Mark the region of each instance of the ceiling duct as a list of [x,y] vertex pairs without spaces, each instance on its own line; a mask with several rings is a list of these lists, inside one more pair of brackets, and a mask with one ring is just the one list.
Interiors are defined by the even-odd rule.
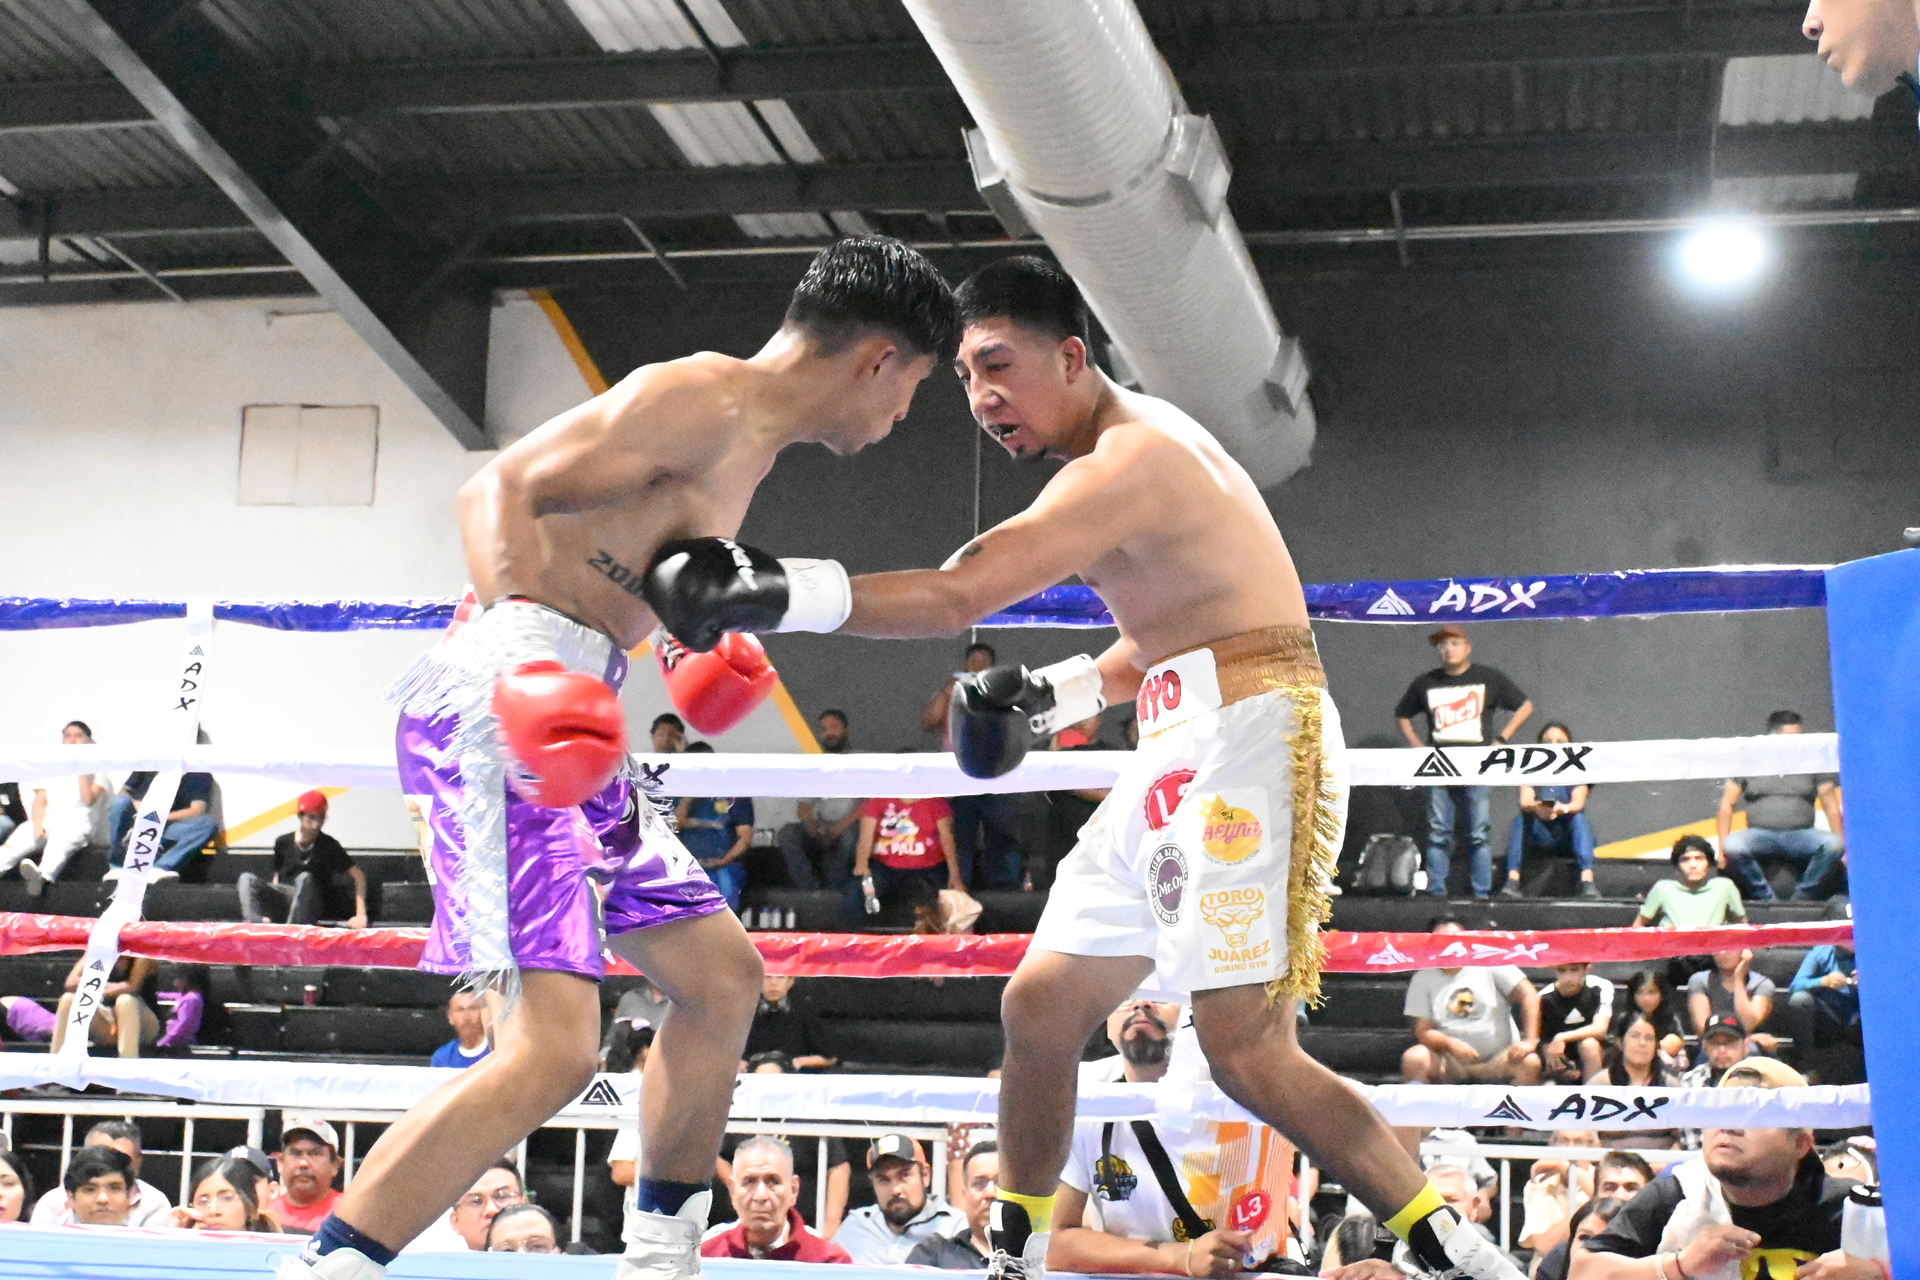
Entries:
[[1131,0],[904,0],[978,124],[966,141],[981,196],[1014,235],[1038,233],[1075,279],[1119,352],[1118,364],[1147,392],[1171,401],[1210,429],[1262,488],[1279,483],[1308,463],[1315,427],[1306,360],[1297,341],[1282,334],[1225,199],[1231,171],[1211,120],[1190,114]]

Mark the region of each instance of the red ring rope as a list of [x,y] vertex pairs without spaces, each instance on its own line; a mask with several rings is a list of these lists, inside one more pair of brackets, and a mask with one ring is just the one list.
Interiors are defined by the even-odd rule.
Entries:
[[[1580,961],[1639,961],[1733,949],[1852,943],[1850,920],[1767,925],[1740,925],[1688,930],[1618,928],[1463,932],[1450,934],[1325,932],[1327,973],[1391,973],[1431,967],[1518,965],[1535,968]],[[138,921],[122,928],[119,949],[126,954],[193,963],[408,968],[416,967],[428,932],[422,928],[373,928],[358,930],[262,924]],[[995,976],[1011,974],[1030,943],[1030,935],[891,935],[766,932],[751,935],[771,972],[796,976]],[[84,948],[93,921],[89,918],[0,912],[0,956]],[[634,974],[625,961],[609,957],[608,973]]]

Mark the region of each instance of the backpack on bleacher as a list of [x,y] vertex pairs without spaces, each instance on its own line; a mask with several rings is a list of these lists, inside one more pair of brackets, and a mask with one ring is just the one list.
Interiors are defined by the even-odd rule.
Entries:
[[1375,834],[1366,841],[1348,891],[1364,895],[1392,895],[1411,896],[1415,891],[1414,876],[1420,862],[1419,849],[1411,838],[1403,835]]

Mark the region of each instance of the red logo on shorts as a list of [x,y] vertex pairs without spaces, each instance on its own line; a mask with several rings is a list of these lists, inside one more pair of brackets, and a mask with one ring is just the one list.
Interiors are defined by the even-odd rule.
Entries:
[[1165,774],[1154,781],[1146,791],[1144,805],[1145,818],[1150,831],[1159,831],[1171,821],[1189,786],[1196,776],[1193,769],[1180,769]]
[[1170,670],[1146,679],[1136,696],[1136,714],[1142,721],[1153,722],[1162,711],[1169,711],[1178,707],[1182,697],[1182,687],[1178,673]]
[[1228,1229],[1240,1231],[1256,1230],[1268,1219],[1273,1201],[1267,1191],[1256,1189],[1247,1192],[1235,1200],[1231,1207],[1228,1218]]

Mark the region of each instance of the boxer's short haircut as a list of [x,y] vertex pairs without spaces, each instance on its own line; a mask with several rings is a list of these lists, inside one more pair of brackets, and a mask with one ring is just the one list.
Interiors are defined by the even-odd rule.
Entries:
[[951,287],[925,257],[896,239],[880,236],[845,237],[819,252],[795,289],[785,316],[785,324],[806,333],[816,353],[835,355],[868,329],[879,329],[918,355],[932,355],[940,362],[951,362],[958,347],[960,324]]
[[1089,311],[1076,284],[1067,274],[1038,257],[1026,255],[1009,258],[980,269],[963,282],[956,294],[963,325],[1003,316],[1022,326],[1042,331],[1058,341],[1074,336],[1091,350]]

